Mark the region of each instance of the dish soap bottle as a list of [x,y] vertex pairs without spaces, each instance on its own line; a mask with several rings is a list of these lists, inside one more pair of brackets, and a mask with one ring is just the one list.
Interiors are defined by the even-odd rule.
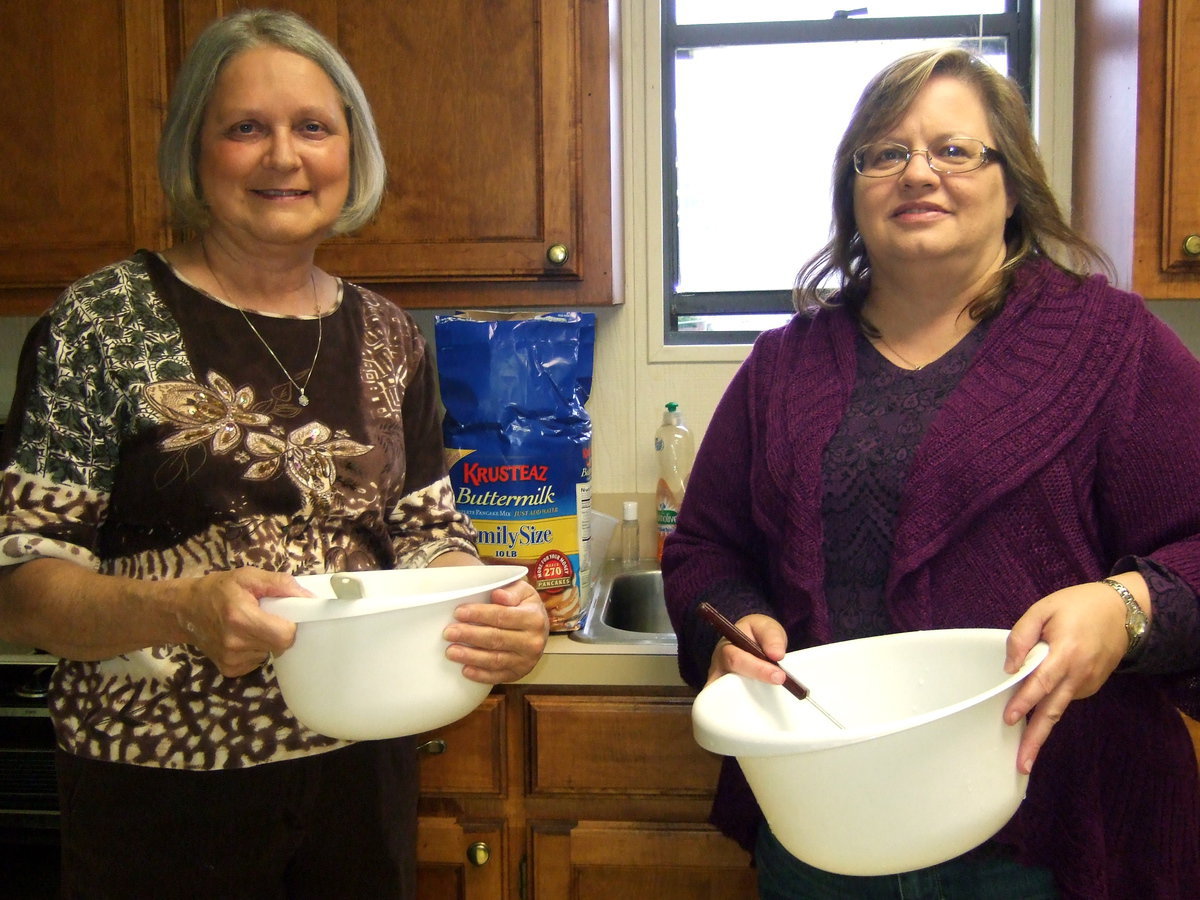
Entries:
[[694,459],[694,441],[691,433],[684,424],[677,403],[667,402],[662,422],[655,434],[655,449],[659,473],[656,491],[657,554],[660,562],[666,537],[675,530],[676,521]]

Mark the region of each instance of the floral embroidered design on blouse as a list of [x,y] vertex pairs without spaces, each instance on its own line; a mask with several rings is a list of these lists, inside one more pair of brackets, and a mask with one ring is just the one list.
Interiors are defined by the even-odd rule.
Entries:
[[228,379],[210,370],[206,377],[208,388],[194,381],[180,380],[150,383],[144,387],[145,397],[152,408],[168,422],[178,427],[158,443],[164,451],[180,451],[209,441],[213,454],[227,455],[244,445],[244,452],[233,457],[240,462],[255,459],[242,474],[247,480],[264,481],[285,472],[291,481],[306,492],[321,495],[331,493],[336,475],[335,459],[363,455],[373,448],[334,432],[322,422],[309,422],[287,432],[270,422],[271,401],[256,402],[253,388],[245,386],[235,389]]

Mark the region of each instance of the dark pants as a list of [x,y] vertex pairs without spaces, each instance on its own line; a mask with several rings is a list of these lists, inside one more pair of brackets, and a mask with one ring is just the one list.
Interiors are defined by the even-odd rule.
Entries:
[[1054,900],[1058,895],[1051,873],[1046,869],[1023,866],[1012,859],[999,847],[990,853],[986,847],[936,866],[898,875],[859,877],[834,874],[809,866],[793,856],[782,846],[764,823],[760,826],[755,855],[758,872],[759,895],[762,900]]
[[364,742],[310,757],[235,770],[191,772],[82,760],[60,750],[57,759],[62,816],[63,898],[134,900],[163,897],[232,900],[239,898],[414,898],[415,892],[417,761],[412,740]]

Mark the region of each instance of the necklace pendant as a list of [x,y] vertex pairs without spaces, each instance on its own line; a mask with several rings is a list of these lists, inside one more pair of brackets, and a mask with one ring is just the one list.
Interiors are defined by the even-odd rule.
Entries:
[[301,391],[298,398],[298,402],[300,406],[305,407],[309,406],[309,398],[305,392]]

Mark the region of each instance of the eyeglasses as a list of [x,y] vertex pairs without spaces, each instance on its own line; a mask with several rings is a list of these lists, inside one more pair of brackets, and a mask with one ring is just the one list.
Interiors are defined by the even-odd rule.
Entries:
[[926,149],[911,149],[902,144],[884,141],[871,143],[858,148],[853,155],[853,162],[856,172],[867,177],[887,177],[904,171],[915,154],[924,154],[930,169],[940,174],[949,175],[961,174],[978,169],[990,161],[1002,159],[1001,154],[981,141],[969,138],[951,138],[939,142]]

